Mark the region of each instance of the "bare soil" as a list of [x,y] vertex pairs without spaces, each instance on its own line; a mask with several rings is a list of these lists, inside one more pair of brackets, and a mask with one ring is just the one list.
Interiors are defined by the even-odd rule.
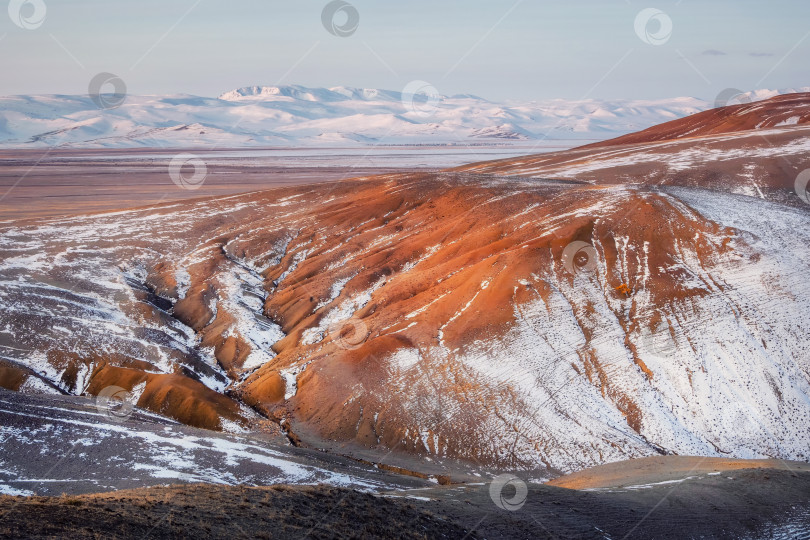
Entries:
[[691,476],[712,475],[745,469],[772,469],[793,472],[810,472],[810,464],[802,462],[774,459],[736,459],[688,456],[653,456],[602,465],[553,479],[546,484],[571,489],[587,489],[646,485],[683,479]]
[[775,469],[743,469],[727,475],[704,476],[679,483],[654,486],[647,489],[580,491],[530,483],[524,505],[516,511],[502,510],[491,501],[488,484],[449,486],[375,494],[322,486],[306,487],[277,486],[256,488],[202,485],[158,487],[94,495],[51,497],[0,497],[0,538],[150,538],[201,537],[298,538],[741,538],[802,538],[810,528],[810,473]]
[[111,494],[69,497],[16,499],[11,497],[0,497],[0,538],[62,537],[67,538],[157,538],[204,537],[223,538],[461,538],[469,533],[460,526],[437,517],[404,501],[377,497],[359,492],[325,487],[291,487],[249,488],[196,485],[134,490]]
[[[346,166],[318,166],[314,157],[312,166],[305,165],[292,167],[274,164],[273,158],[263,158],[259,167],[254,160],[223,157],[208,161],[206,179],[192,189],[185,189],[173,183],[168,171],[168,163],[179,150],[163,151],[152,149],[108,150],[52,150],[48,151],[0,150],[0,220],[38,218],[91,213],[147,206],[173,201],[250,192],[277,187],[307,184],[400,171],[392,167]],[[183,170],[183,174],[193,174],[193,170]]]

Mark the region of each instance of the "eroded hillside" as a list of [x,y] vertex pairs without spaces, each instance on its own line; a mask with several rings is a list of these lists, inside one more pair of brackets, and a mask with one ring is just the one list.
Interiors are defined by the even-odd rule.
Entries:
[[804,459],[810,430],[809,338],[805,330],[808,211],[752,198],[687,189],[671,190],[444,173],[382,176],[77,218],[21,223],[3,228],[0,285],[4,386],[22,390],[98,394],[110,387],[124,388],[142,407],[199,427],[234,430],[280,425],[294,441],[347,453],[380,452],[470,461],[491,467],[567,470],[660,452],[751,457],[767,456]]

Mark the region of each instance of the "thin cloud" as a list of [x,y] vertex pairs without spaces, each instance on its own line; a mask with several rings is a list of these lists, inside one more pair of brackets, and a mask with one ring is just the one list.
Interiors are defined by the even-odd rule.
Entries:
[[727,53],[723,51],[715,49],[711,49],[703,51],[702,55],[707,56],[723,56],[727,55]]

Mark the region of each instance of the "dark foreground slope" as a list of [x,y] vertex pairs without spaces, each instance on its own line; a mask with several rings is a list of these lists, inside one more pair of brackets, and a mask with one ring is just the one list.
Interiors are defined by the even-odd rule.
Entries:
[[0,505],[8,516],[0,522],[0,536],[11,537],[51,536],[78,538],[114,537],[119,538],[221,537],[242,538],[461,538],[468,534],[461,526],[438,518],[409,504],[352,491],[323,487],[292,487],[248,488],[195,485],[137,490],[103,495],[17,500],[7,497],[0,500]]
[[701,537],[756,538],[794,538],[802,531],[810,531],[810,464],[778,460],[736,460],[705,457],[661,456],[604,465],[541,483],[520,472],[506,485],[500,472],[483,469],[466,474],[468,481],[438,486],[434,480],[396,474],[341,457],[290,446],[281,439],[255,434],[229,435],[187,427],[136,408],[124,419],[79,397],[47,397],[0,391],[0,492],[30,496],[0,496],[0,538],[62,537],[69,538],[169,538],[173,537],[294,538],[678,538]]
[[491,500],[488,485],[435,487],[418,492],[419,499],[403,498],[403,492],[377,495],[330,487],[280,487],[254,488],[201,485],[161,487],[97,495],[66,497],[0,498],[0,537],[143,538],[199,537],[300,538],[702,538],[800,538],[810,530],[810,515],[806,506],[810,493],[810,473],[779,470],[742,470],[715,476],[705,476],[678,483],[623,490],[579,491],[531,484],[524,507],[512,512],[496,507]]

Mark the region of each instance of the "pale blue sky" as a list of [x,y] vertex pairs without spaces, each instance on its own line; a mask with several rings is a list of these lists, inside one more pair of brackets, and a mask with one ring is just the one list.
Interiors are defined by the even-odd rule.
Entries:
[[[350,0],[361,16],[355,35],[341,39],[326,32],[320,20],[325,1],[220,0],[45,0],[48,15],[38,29],[24,30],[14,25],[5,10],[0,11],[0,94],[57,93],[84,94],[93,75],[104,70],[123,77],[131,94],[184,93],[213,96],[238,86],[288,84],[373,87],[400,90],[412,79],[427,80],[444,94],[471,93],[495,100],[562,98],[655,98],[687,95],[711,99],[724,88],[752,89],[810,86],[807,67],[810,59],[810,3],[805,0],[663,0],[655,2],[591,0],[499,2],[476,0]],[[664,11],[674,23],[670,40],[660,47],[644,43],[634,32],[634,20],[639,11],[652,6]]]

